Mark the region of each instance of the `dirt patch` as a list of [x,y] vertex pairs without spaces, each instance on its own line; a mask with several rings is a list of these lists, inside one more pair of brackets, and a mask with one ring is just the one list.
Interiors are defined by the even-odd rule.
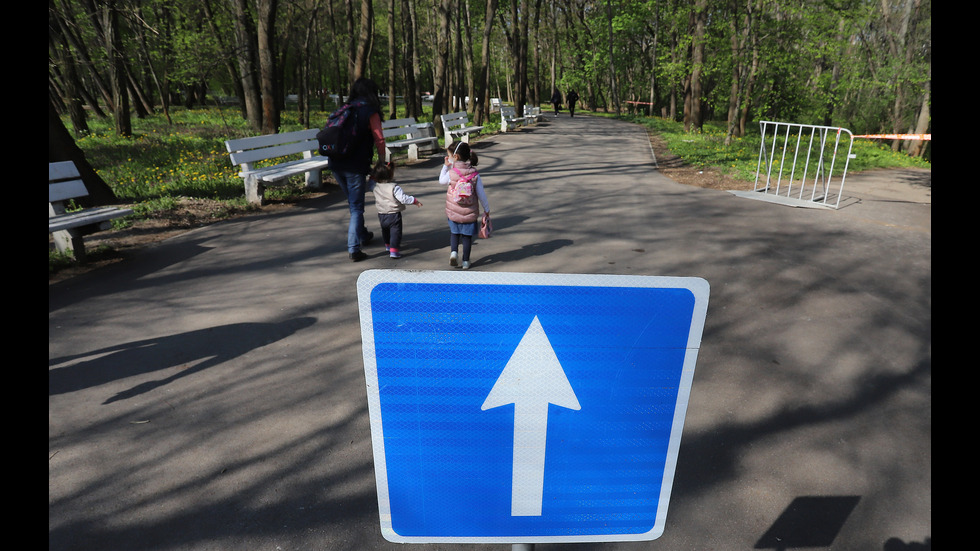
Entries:
[[676,155],[672,154],[668,148],[665,140],[659,136],[650,134],[650,142],[654,152],[660,172],[669,178],[679,183],[707,189],[726,190],[739,190],[744,191],[753,189],[753,183],[736,180],[726,175],[716,168],[707,168],[703,169],[683,163],[682,159]]
[[[255,212],[246,208],[237,209],[215,200],[182,198],[176,208],[154,213],[124,229],[101,232],[86,236],[85,241],[89,255],[85,262],[77,263],[49,274],[49,285],[105,266],[124,261],[140,248],[160,242],[190,230]],[[678,183],[703,188],[721,190],[752,190],[752,184],[735,180],[713,168],[702,169],[686,164],[677,156],[671,153],[663,139],[655,135],[650,135],[650,140],[660,172]],[[262,207],[262,212],[273,212],[277,210],[292,208],[294,204],[302,200],[318,196],[323,193],[310,193],[279,201],[271,201]]]

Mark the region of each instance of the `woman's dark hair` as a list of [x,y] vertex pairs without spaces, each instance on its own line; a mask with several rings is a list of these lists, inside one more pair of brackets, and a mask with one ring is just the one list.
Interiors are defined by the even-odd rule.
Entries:
[[380,112],[381,106],[379,97],[380,89],[378,85],[372,80],[365,77],[361,77],[354,82],[350,90],[348,101],[352,101],[355,99],[360,99],[365,101]]
[[472,151],[468,143],[460,141],[450,145],[447,149],[447,152],[454,155],[458,155],[462,161],[468,161],[472,167],[476,167],[478,164],[478,158],[476,153]]

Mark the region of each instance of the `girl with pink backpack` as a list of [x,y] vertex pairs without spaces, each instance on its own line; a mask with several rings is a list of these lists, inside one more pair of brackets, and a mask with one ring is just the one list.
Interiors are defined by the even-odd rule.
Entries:
[[[450,265],[455,267],[461,265],[462,269],[469,269],[472,240],[479,232],[478,223],[481,204],[486,215],[490,212],[489,203],[484,190],[482,179],[476,169],[478,162],[477,155],[471,151],[468,143],[460,141],[450,145],[442,167],[439,179],[440,184],[447,186],[446,211],[450,232]],[[462,244],[462,254],[458,251]]]

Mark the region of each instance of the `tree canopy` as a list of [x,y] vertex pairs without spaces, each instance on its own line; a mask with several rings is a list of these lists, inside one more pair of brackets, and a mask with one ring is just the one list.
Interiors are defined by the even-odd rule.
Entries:
[[[49,98],[59,113],[68,115],[76,135],[87,133],[86,117],[115,117],[118,134],[129,133],[128,118],[177,105],[234,100],[255,132],[276,133],[286,97],[295,96],[306,114],[315,102],[324,107],[330,94],[344,95],[356,77],[369,76],[391,97],[390,114],[394,113],[394,97],[403,98],[409,116],[423,116],[422,94],[433,93],[432,117],[466,108],[478,122],[489,116],[489,96],[518,106],[546,104],[553,90],[577,90],[586,109],[641,112],[682,122],[694,132],[707,120],[727,120],[730,136],[740,136],[760,120],[841,126],[858,133],[925,133],[930,131],[931,41],[931,0],[160,0],[49,0]],[[921,142],[895,143],[894,148],[911,147],[909,154],[922,154]]]

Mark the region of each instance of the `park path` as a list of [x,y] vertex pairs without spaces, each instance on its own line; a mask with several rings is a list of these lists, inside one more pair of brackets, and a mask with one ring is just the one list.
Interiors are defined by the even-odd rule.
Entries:
[[[886,541],[921,542],[931,537],[931,206],[895,191],[908,182],[878,182],[886,191],[854,187],[855,201],[837,211],[791,208],[677,184],[657,172],[646,134],[636,125],[600,118],[559,116],[517,132],[490,136],[476,143],[498,233],[474,246],[473,270],[492,272],[629,274],[703,277],[712,288],[664,535],[657,541],[631,544],[580,544],[574,549],[755,549],[770,543],[771,528],[796,538],[795,543],[856,550],[881,549]],[[448,270],[448,240],[436,157],[399,170],[398,181],[426,206],[406,211],[404,258],[390,261],[379,246],[366,249],[372,258],[352,264],[345,253],[346,206],[336,191],[292,209],[252,215],[195,230],[141,252],[130,261],[49,286],[49,550],[403,549],[380,535],[354,282],[364,269],[383,268]],[[786,519],[795,507],[805,507],[810,518],[837,518],[839,522],[818,527]],[[369,228],[378,231],[368,204]],[[567,547],[539,543],[538,550]]]

